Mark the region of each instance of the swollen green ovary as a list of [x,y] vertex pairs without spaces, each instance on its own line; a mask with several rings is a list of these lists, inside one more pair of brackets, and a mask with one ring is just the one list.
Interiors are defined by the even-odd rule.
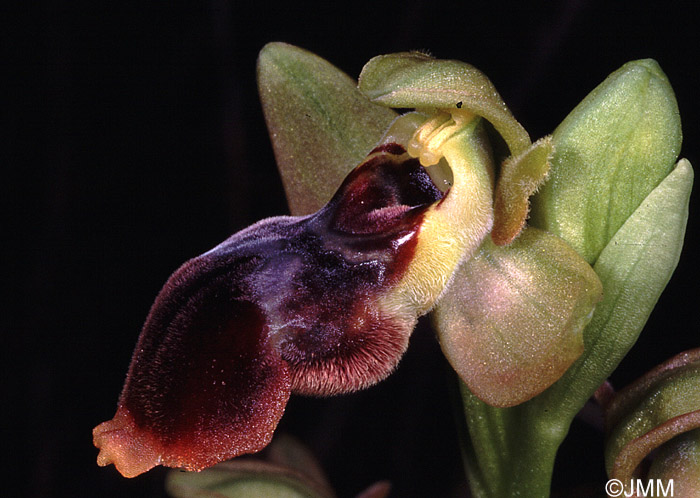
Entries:
[[[447,140],[441,143],[437,151],[448,163],[453,173],[453,185],[442,201],[431,206],[426,213],[419,232],[414,256],[407,271],[395,288],[384,297],[387,308],[397,312],[411,312],[421,315],[429,311],[446,288],[459,264],[473,255],[489,232],[493,222],[492,206],[493,170],[489,153],[479,139],[477,123],[471,122],[462,126]],[[411,153],[416,155],[420,152],[414,147]],[[435,157],[435,151],[431,151],[431,157]]]

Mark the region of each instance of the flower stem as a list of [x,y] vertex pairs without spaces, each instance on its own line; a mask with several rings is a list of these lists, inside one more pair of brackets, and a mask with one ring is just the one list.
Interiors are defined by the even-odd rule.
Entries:
[[525,404],[510,408],[495,408],[479,400],[472,394],[464,383],[459,382],[459,390],[462,400],[464,424],[461,438],[465,459],[466,470],[473,496],[478,498],[549,497],[554,462],[558,448],[566,435],[568,426],[542,413],[533,413],[531,405]]

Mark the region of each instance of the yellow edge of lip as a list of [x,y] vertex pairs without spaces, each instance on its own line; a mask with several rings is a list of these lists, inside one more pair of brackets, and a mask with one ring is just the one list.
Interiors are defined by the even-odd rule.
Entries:
[[[454,179],[453,185],[442,200],[435,203],[426,211],[419,233],[414,256],[405,274],[394,288],[387,293],[383,303],[392,313],[411,313],[421,315],[429,311],[449,284],[460,262],[473,254],[491,229],[493,222],[493,184],[490,172],[490,157],[475,138],[476,128],[476,117],[463,112],[455,119],[443,113],[427,121],[411,138],[411,155],[415,157],[444,157],[452,170]],[[424,154],[425,147],[431,149],[428,154]]]

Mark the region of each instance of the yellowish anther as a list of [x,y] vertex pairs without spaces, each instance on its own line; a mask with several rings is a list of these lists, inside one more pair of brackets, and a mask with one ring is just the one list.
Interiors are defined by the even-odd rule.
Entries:
[[410,156],[418,159],[424,147],[424,144],[436,130],[439,130],[443,125],[448,124],[451,120],[451,116],[447,113],[440,112],[428,120],[415,131],[407,146],[407,150]]
[[391,293],[386,295],[385,307],[398,313],[407,308],[416,310],[419,315],[429,311],[446,288],[461,261],[471,258],[491,229],[493,221],[493,165],[489,150],[484,146],[483,133],[479,118],[471,114],[454,115],[446,111],[425,121],[416,122],[409,139],[411,156],[420,159],[422,166],[433,165],[426,169],[435,183],[433,171],[444,179],[449,178],[449,186],[443,190],[444,196],[425,211],[411,263],[408,269]]
[[475,118],[475,115],[465,110],[450,110],[452,111],[441,112],[424,123],[414,134],[409,143],[407,148],[408,152],[412,157],[419,158],[421,164],[425,167],[437,164],[443,155],[440,149],[445,142],[454,135]]

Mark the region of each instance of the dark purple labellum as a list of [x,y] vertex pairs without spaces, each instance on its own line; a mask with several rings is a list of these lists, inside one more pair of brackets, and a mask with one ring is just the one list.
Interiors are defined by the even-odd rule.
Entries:
[[159,464],[197,470],[238,455],[258,451],[269,442],[291,392],[324,395],[351,391],[371,385],[389,375],[405,350],[417,316],[400,310],[383,308],[381,303],[410,265],[425,209],[443,196],[416,160],[410,159],[401,146],[391,143],[377,149],[348,176],[332,200],[321,211],[306,217],[281,217],[264,220],[236,234],[212,250],[186,263],[170,277],[153,305],[137,345],[115,418],[98,426],[94,432],[95,443],[101,450],[98,462],[103,465],[114,463],[122,474],[131,477]]

